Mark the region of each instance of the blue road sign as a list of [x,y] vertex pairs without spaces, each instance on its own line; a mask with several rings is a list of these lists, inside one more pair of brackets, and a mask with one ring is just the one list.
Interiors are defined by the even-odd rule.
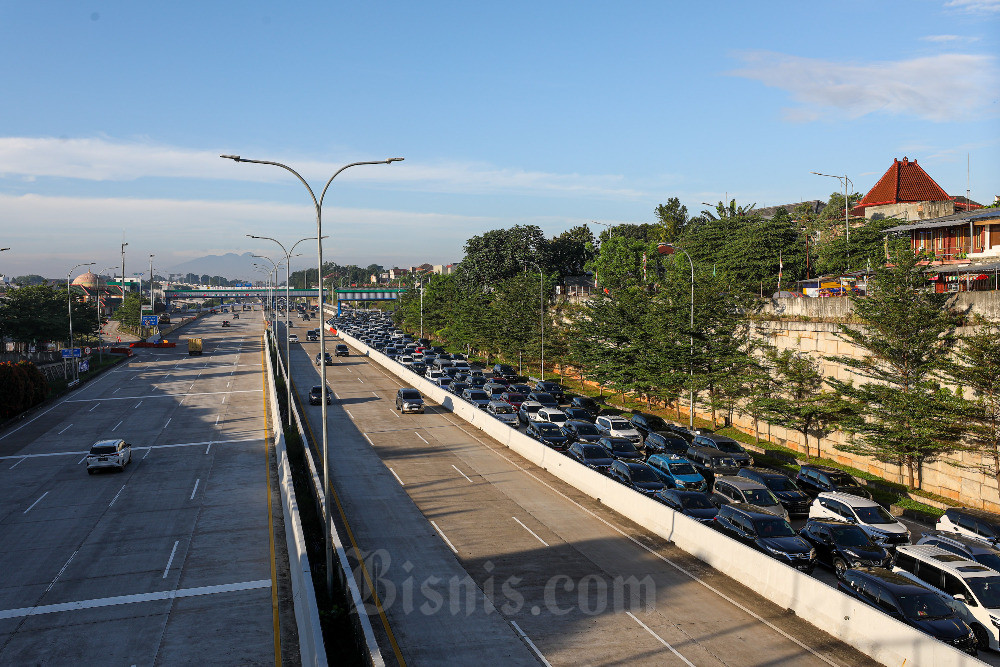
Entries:
[[142,316],[142,321],[141,322],[143,326],[157,326],[158,322],[158,316],[153,315],[151,316]]
[[84,360],[80,362],[79,369],[80,372],[88,372],[89,370],[89,360]]
[[81,348],[69,348],[61,350],[61,354],[62,358],[82,358],[82,352]]

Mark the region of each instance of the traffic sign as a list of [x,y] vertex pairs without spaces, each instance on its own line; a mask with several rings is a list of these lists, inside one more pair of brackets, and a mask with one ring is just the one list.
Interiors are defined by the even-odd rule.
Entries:
[[157,326],[158,322],[158,316],[154,315],[145,316],[144,314],[141,322],[143,326]]
[[79,367],[79,371],[82,372],[88,372],[89,370],[89,360],[82,360],[80,363]]
[[84,353],[85,355],[89,355],[92,353],[92,349],[89,347],[85,347],[84,349]]
[[78,358],[82,357],[82,352],[81,348],[68,348],[61,350],[61,358]]

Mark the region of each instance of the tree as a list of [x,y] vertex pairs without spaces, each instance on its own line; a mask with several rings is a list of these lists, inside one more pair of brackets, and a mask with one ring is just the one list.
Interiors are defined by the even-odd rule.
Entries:
[[[0,302],[0,336],[6,336],[19,343],[28,344],[36,342],[54,340],[68,340],[69,334],[68,300],[65,290],[56,291],[46,286],[30,286],[8,291],[5,299]],[[94,336],[98,330],[96,307],[81,301],[79,296],[74,294],[73,299],[73,336]]]
[[545,268],[547,242],[540,228],[532,225],[525,226],[516,225],[509,229],[491,230],[481,235],[470,238],[465,245],[465,256],[459,267],[459,272],[462,282],[467,286],[475,285],[484,286],[512,277],[538,264]]
[[839,336],[864,352],[864,357],[831,356],[827,358],[848,367],[855,375],[870,381],[859,384],[828,378],[830,386],[854,404],[856,417],[845,421],[844,428],[855,437],[841,449],[896,464],[907,470],[908,484],[919,488],[919,466],[954,447],[961,433],[962,406],[954,393],[942,388],[936,378],[946,365],[947,359],[956,342],[955,331],[960,317],[951,307],[953,296],[927,291],[920,261],[924,257],[905,250],[894,257],[895,265],[879,268],[869,286],[869,296],[861,298],[851,297],[854,313],[864,327],[841,325]]
[[671,197],[666,204],[660,204],[654,210],[657,219],[664,231],[664,235],[663,242],[673,242],[679,238],[684,228],[689,223],[689,218],[687,208],[680,203],[679,199],[675,197]]
[[[845,234],[826,234],[817,248],[816,272],[820,275],[827,274],[837,274],[884,264],[888,256],[893,256],[909,249],[909,237],[887,236],[884,230],[904,222],[889,217],[877,220],[871,220],[859,227],[852,227],[849,247]],[[840,224],[842,230],[843,224],[842,218]],[[848,257],[848,246],[851,252]]]
[[579,225],[553,238],[547,245],[545,268],[558,273],[560,278],[584,274],[588,263],[596,257],[595,239],[590,228],[584,225]]
[[0,363],[0,418],[10,418],[43,401],[48,393],[48,385],[43,374],[33,363],[26,361]]
[[119,320],[124,326],[134,329],[138,329],[141,325],[141,305],[148,303],[148,299],[138,293],[130,293],[125,298],[120,306],[115,312],[115,318]]
[[13,281],[16,284],[22,286],[28,286],[43,285],[46,283],[46,279],[42,276],[35,274],[30,274],[16,277]]

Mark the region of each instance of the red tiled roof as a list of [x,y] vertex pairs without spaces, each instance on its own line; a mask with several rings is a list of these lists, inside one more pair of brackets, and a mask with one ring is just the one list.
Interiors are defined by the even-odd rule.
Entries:
[[893,164],[876,184],[852,210],[855,215],[863,215],[866,207],[886,204],[925,201],[945,201],[953,199],[918,165],[916,160],[910,162],[906,156],[902,161],[895,159]]

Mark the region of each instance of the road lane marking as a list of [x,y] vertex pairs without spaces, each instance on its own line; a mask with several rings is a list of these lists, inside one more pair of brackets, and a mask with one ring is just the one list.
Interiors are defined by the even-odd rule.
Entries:
[[13,465],[8,469],[12,469],[18,465],[26,459],[28,457],[22,457]]
[[529,646],[534,652],[541,662],[547,667],[551,667],[551,665],[545,658],[536,646],[518,625],[515,621],[509,621],[519,635]]
[[422,437],[419,432],[416,432],[415,435],[424,442],[424,443],[429,445],[429,442]]
[[[259,442],[259,439],[233,439],[219,441],[215,440],[184,443],[166,444],[147,446],[143,447],[133,446],[134,450],[144,449],[148,450],[157,449],[163,449],[187,447],[217,444],[230,444],[254,442]],[[60,456],[70,456],[83,455],[86,457],[90,452],[72,451],[31,454],[24,455],[22,454],[0,456],[0,460],[10,460],[22,458],[36,458]]]
[[70,399],[64,402],[70,403],[83,402],[95,402],[105,400],[127,400],[140,399],[163,398],[169,398],[181,396],[190,396],[213,395],[243,393],[261,393],[260,389],[253,389],[249,390],[232,390],[228,392],[205,392],[183,393],[168,393],[151,395],[116,397],[112,398],[107,397],[97,398],[92,398]]
[[367,440],[372,447],[374,447],[374,443],[373,442],[366,433],[362,433],[363,437]]
[[511,518],[516,522],[546,547],[551,546],[540,537],[516,517]]
[[174,542],[166,567],[162,576],[165,579],[167,576],[176,552],[179,540]]
[[46,491],[30,506],[25,510],[24,510],[22,514],[25,514],[38,504],[38,503],[50,492]]
[[222,404],[224,404],[226,399],[226,396],[223,396],[222,400]]
[[100,406],[100,403],[98,403],[94,405],[88,412],[91,412]]
[[87,455],[86,453],[80,461],[79,461],[77,465],[81,464],[85,461],[86,461],[89,455],[89,452]]
[[142,459],[143,461],[148,456],[152,449],[151,447],[148,447]]
[[122,387],[119,387],[115,389],[113,393],[117,393],[121,388]]
[[168,418],[168,419],[163,428],[165,429],[169,424],[172,418]]
[[209,443],[207,447],[206,446],[205,454],[207,455],[209,453],[212,443]]
[[79,550],[75,550],[71,555],[52,581],[47,588],[45,592],[49,592],[60,577],[65,571],[73,559],[77,554]]
[[114,431],[124,422],[122,421],[120,421],[110,430]]
[[60,434],[60,435],[67,430],[72,427],[72,423],[68,425],[65,428],[57,433]]
[[452,465],[453,468],[468,481],[472,484],[472,480],[456,466]]
[[378,394],[376,392],[372,391],[371,393],[378,399],[380,398]]
[[108,508],[112,507],[122,492],[125,488],[126,484],[123,484],[123,485],[116,494],[109,504]]
[[431,520],[430,523],[452,551],[457,555],[458,551],[447,537],[443,532],[438,526],[435,521]]
[[397,418],[401,418],[401,417],[396,411],[396,410],[390,407],[390,412]]
[[197,478],[193,490],[189,499],[189,500],[193,500],[194,497],[196,493],[200,482],[200,478]]
[[215,423],[216,427],[217,426],[221,417],[221,414],[218,414]]
[[358,378],[357,378],[359,382],[364,383],[364,382],[360,377]]
[[136,409],[141,405],[142,401],[141,399],[134,407],[134,409]]
[[354,419],[354,418],[352,414],[349,410],[345,408],[344,410],[353,421]]
[[399,477],[392,468],[388,468],[389,470],[399,483],[401,486],[405,486],[404,482]]
[[271,587],[271,580],[260,580],[228,584],[128,595],[94,599],[14,609],[0,610],[0,619],[20,618],[30,616],[69,611],[83,610],[143,602],[165,600],[205,595],[261,589]]
[[695,665],[686,658],[661,637],[629,611],[624,612],[664,646],[685,663],[689,667],[695,667]]

